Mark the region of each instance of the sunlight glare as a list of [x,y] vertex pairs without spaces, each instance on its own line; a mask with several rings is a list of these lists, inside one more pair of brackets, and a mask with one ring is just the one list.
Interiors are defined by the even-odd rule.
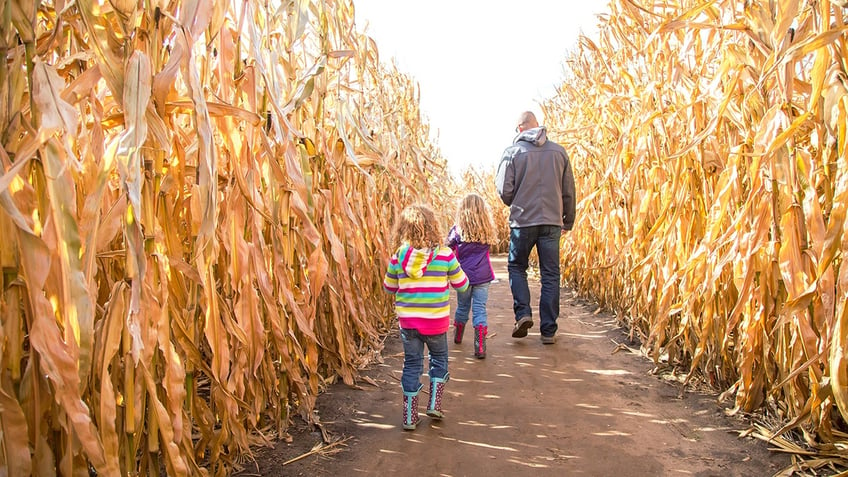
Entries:
[[589,340],[600,339],[606,337],[603,335],[588,335],[584,334],[568,333],[560,333],[564,336],[568,336],[568,337],[585,339]]
[[629,411],[624,410],[620,411],[622,414],[637,417],[652,418],[657,417],[651,414],[650,414],[634,411]]
[[544,464],[539,464],[528,462],[519,461],[514,459],[509,459],[506,461],[513,463],[522,465],[533,468],[548,468],[548,466]]
[[661,420],[655,419],[650,421],[651,423],[660,424],[676,424],[685,423],[688,421],[684,419],[679,419]]
[[631,436],[632,434],[619,431],[605,431],[607,432],[593,433],[593,435],[605,437],[620,436]]
[[586,372],[600,375],[611,376],[615,376],[626,375],[633,374],[628,371],[624,370],[599,370],[587,369]]
[[450,380],[453,382],[473,383],[486,384],[494,384],[494,381],[488,380],[472,380],[459,378],[455,378],[451,375]]
[[582,407],[592,409],[598,409],[601,407],[597,406],[583,403],[579,403],[575,405],[578,407]]
[[478,422],[476,421],[466,421],[462,422],[458,422],[459,425],[463,425],[475,427],[487,427],[487,424]]
[[515,428],[514,426],[504,425],[492,425],[475,421],[462,421],[457,424],[474,427],[488,427],[491,429],[510,429]]
[[517,452],[517,449],[510,447],[502,446],[498,446],[477,442],[467,441],[441,436],[442,439],[459,443],[485,448],[508,451],[513,452]]
[[397,426],[386,424],[382,424],[370,422],[361,422],[355,424],[359,427],[366,428],[372,428],[384,430],[393,429]]

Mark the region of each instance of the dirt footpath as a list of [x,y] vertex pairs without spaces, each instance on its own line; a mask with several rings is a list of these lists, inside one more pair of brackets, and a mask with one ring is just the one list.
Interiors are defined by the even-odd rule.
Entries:
[[[629,476],[770,476],[789,465],[789,456],[769,451],[766,442],[737,436],[749,425],[737,419],[726,417],[714,396],[689,391],[681,397],[679,385],[649,374],[653,363],[629,351],[614,352],[627,339],[609,314],[595,313],[596,306],[574,297],[569,289],[563,289],[557,344],[541,344],[535,305],[534,325],[526,339],[511,338],[513,322],[505,256],[493,259],[499,281],[490,286],[488,355],[483,361],[473,357],[471,329],[467,329],[463,344],[456,345],[451,341],[450,379],[444,401],[445,420],[437,422],[424,415],[427,395],[421,391],[421,421],[414,432],[401,430],[401,392],[402,348],[396,331],[387,339],[383,363],[365,372],[358,389],[335,383],[317,399],[321,426],[307,426],[298,420],[290,430],[292,441],[257,453],[257,463],[247,463],[240,476],[348,476],[352,475],[465,476],[544,476],[548,475]],[[539,280],[530,280],[534,303],[539,297]],[[336,442],[319,452],[308,452],[323,442]]]

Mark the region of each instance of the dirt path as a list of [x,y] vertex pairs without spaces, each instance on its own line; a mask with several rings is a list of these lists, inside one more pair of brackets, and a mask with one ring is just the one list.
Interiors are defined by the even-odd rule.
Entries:
[[[537,322],[526,339],[511,338],[513,320],[505,257],[495,257],[494,263],[499,281],[490,287],[488,357],[483,360],[474,359],[469,330],[462,345],[451,344],[450,375],[444,405],[446,419],[438,423],[421,413],[422,421],[414,432],[401,431],[401,391],[402,347],[396,332],[386,340],[385,363],[366,371],[359,390],[336,383],[318,398],[318,412],[323,426],[311,429],[299,421],[291,430],[293,440],[257,453],[257,462],[248,464],[239,476],[347,476],[351,475],[470,476],[538,476],[542,475],[637,476],[693,475],[698,476],[769,476],[790,464],[788,456],[768,451],[766,442],[738,437],[738,431],[748,427],[744,422],[726,417],[713,396],[688,392],[680,399],[679,387],[650,374],[652,363],[631,352],[612,353],[625,338],[610,315],[593,312],[596,306],[572,297],[570,290],[563,289],[558,341],[553,345],[541,344]],[[321,428],[326,439],[348,439],[324,452],[309,455],[283,466],[286,461],[302,456],[322,440]],[[530,281],[533,300],[538,300],[538,280]]]

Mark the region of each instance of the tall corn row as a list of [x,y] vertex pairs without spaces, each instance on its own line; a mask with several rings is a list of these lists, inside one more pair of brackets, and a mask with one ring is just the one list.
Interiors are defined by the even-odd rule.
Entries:
[[355,31],[350,0],[214,2],[210,0],[78,2],[13,1],[0,4],[0,50],[5,61],[0,70],[0,213],[2,284],[0,312],[0,473],[11,475],[80,475],[92,468],[100,475],[225,475],[253,446],[285,431],[293,410],[309,417],[320,387],[337,376],[353,384],[358,367],[377,357],[381,333],[391,321],[391,305],[381,290],[382,269],[389,252],[386,236],[397,209],[409,201],[428,198],[430,186],[444,176],[444,166],[418,110],[417,88],[408,78],[380,66],[375,44]]
[[681,367],[735,397],[735,410],[772,409],[784,425],[777,433],[798,428],[808,443],[841,454],[827,443],[844,440],[848,413],[848,368],[844,349],[848,334],[848,269],[842,260],[848,247],[845,216],[848,205],[848,170],[845,129],[848,106],[846,9],[830,1],[672,1],[661,4],[632,0],[613,0],[596,42],[584,37],[567,61],[570,74],[558,93],[543,108],[555,134],[571,152],[580,198],[577,224],[564,245],[564,276],[627,320],[657,364]]

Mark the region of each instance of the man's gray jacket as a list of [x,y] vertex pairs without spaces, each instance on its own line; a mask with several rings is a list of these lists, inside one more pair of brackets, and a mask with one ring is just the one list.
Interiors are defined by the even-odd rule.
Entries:
[[547,140],[545,126],[524,130],[515,139],[513,145],[505,149],[498,168],[496,186],[501,199],[510,209],[510,228],[517,228],[541,225],[552,225],[561,226],[566,230],[572,230],[575,217],[575,188],[573,174],[568,156],[563,147],[556,143]]

